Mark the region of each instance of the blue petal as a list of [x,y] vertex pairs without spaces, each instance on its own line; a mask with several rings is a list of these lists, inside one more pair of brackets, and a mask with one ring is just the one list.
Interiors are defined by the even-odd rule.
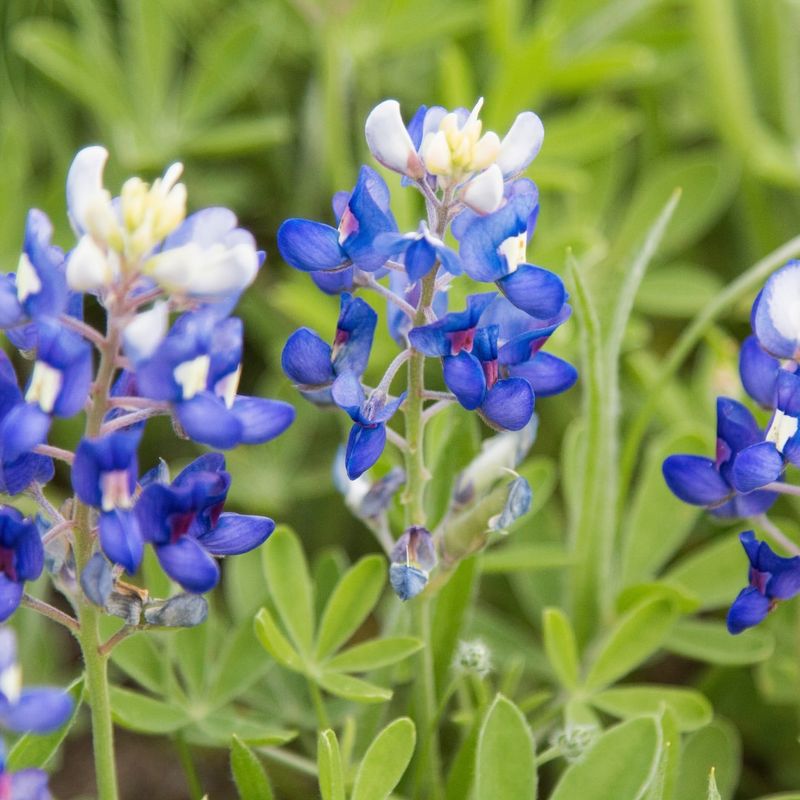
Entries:
[[482,415],[488,422],[501,429],[515,431],[524,428],[532,417],[534,406],[534,395],[530,385],[527,381],[521,378],[508,378],[497,382],[488,392],[485,399],[480,408]]
[[486,392],[486,381],[482,365],[478,359],[470,353],[463,351],[455,356],[447,356],[443,358],[443,372],[445,384],[455,395],[461,405],[468,410],[474,410],[483,402]]
[[87,504],[100,507],[102,503],[101,477],[103,473],[124,471],[128,472],[128,488],[130,495],[134,492],[138,473],[137,450],[141,437],[141,428],[136,430],[119,432],[93,439],[82,439],[77,448],[72,469],[72,484],[79,498]]
[[232,210],[222,207],[209,207],[198,211],[188,216],[173,233],[166,237],[161,248],[165,250],[179,247],[193,242],[205,249],[223,240],[225,236],[237,227],[237,218]]
[[559,314],[567,299],[567,294],[563,283],[557,275],[545,269],[527,264],[522,264],[513,272],[497,280],[497,285],[510,302],[533,317],[545,320],[552,318]]
[[62,373],[62,384],[52,412],[57,416],[68,417],[75,415],[83,409],[86,403],[92,378],[92,350],[90,345],[78,335],[49,320],[39,320],[37,324],[38,338],[37,358]]
[[270,440],[283,433],[293,423],[295,416],[295,410],[290,404],[275,400],[241,395],[236,397],[230,412],[239,421],[241,428],[238,441],[243,444],[260,444]]
[[36,209],[31,209],[28,214],[25,233],[24,250],[39,279],[40,287],[36,293],[30,295],[23,303],[27,315],[33,318],[45,315],[56,317],[65,309],[68,295],[65,273],[63,269],[64,255],[60,248],[51,245],[53,226],[46,214]]
[[190,536],[182,536],[176,542],[162,545],[155,545],[156,554],[164,571],[187,591],[198,594],[202,594],[214,588],[219,580],[219,569],[217,563],[198,541]]
[[364,390],[358,377],[352,373],[346,372],[338,376],[332,387],[332,396],[335,403],[347,413],[352,419],[356,420],[360,419],[361,407],[365,400]]
[[322,271],[312,272],[311,275],[312,280],[321,290],[327,294],[337,294],[343,291],[349,291],[353,289],[355,270],[353,266],[329,272]]
[[665,480],[669,488],[679,499],[691,504],[705,506],[713,506],[719,504],[731,494],[731,489],[722,478],[716,468],[714,462],[707,458],[691,455],[674,455],[667,458],[664,462],[662,469]]
[[800,347],[796,322],[796,310],[800,296],[800,261],[790,261],[768,279],[754,306],[752,318],[753,330],[761,344],[767,352],[779,358],[794,359]]
[[19,302],[17,293],[16,284],[14,277],[10,275],[0,275],[0,329],[5,329],[19,324],[24,318],[24,312],[22,307]]
[[751,412],[741,403],[726,397],[719,397],[717,401],[717,437],[727,444],[733,454],[744,448],[762,441],[761,431]]
[[745,495],[737,495],[722,505],[709,510],[712,515],[722,518],[748,518],[766,512],[777,500],[778,494],[774,492],[758,490]]
[[356,424],[350,430],[345,456],[345,466],[349,479],[354,480],[375,464],[383,452],[386,440],[386,431],[384,423],[371,427],[366,427]]
[[40,535],[36,526],[32,523],[25,521],[20,521],[15,542],[13,546],[15,553],[15,567],[17,580],[20,582],[37,580],[40,576],[44,566],[44,551]]
[[55,473],[52,459],[35,454],[26,454],[10,463],[3,462],[0,479],[0,484],[4,492],[11,495],[15,495],[27,488],[34,480],[42,484],[49,482]]
[[53,688],[33,688],[22,691],[18,701],[7,708],[2,718],[3,726],[18,733],[30,732],[37,734],[49,733],[61,727],[69,719],[74,705],[71,697],[62,690]]
[[542,397],[555,395],[571,388],[577,380],[578,374],[574,366],[563,360],[547,353],[539,352],[529,361],[509,367],[508,371],[510,375],[526,379],[530,384],[536,396]]
[[198,541],[210,553],[217,556],[236,555],[248,552],[260,546],[271,534],[276,526],[272,519],[260,516],[243,515],[231,513],[223,513],[214,529],[198,537]]
[[411,565],[403,564],[391,564],[389,572],[390,583],[395,593],[402,601],[406,601],[418,595],[425,587],[428,581],[428,574],[424,571]]
[[740,351],[739,370],[742,383],[747,393],[762,406],[768,408],[773,408],[775,404],[775,389],[778,372],[780,368],[780,362],[768,354],[760,345],[756,336],[749,336],[743,343]]
[[286,262],[297,269],[305,271],[330,270],[344,265],[349,259],[339,243],[339,234],[336,228],[317,222],[303,219],[288,219],[280,226],[277,236],[277,244],[282,256]]
[[390,195],[387,185],[381,176],[370,167],[362,166],[360,170],[358,180],[347,206],[359,225],[357,231],[348,236],[343,244],[343,248],[355,265],[362,270],[373,272],[381,268],[386,261],[386,257],[374,247],[374,240],[380,233],[397,231],[397,225],[389,209]]
[[19,605],[23,594],[23,584],[12,580],[3,573],[0,573],[0,622],[4,621],[12,615]]
[[337,375],[348,371],[360,376],[366,370],[377,323],[377,313],[365,302],[359,298],[353,298],[349,293],[344,293],[341,298],[341,305],[333,354],[332,366]]
[[737,491],[745,493],[761,488],[768,484],[779,480],[784,468],[784,461],[773,442],[763,442],[743,449],[739,452],[734,461],[731,476],[732,482]]
[[436,262],[437,258],[437,252],[424,237],[411,242],[411,244],[406,248],[404,262],[409,279],[413,282],[417,281],[427,275]]
[[97,552],[92,555],[80,576],[80,584],[87,598],[93,603],[101,607],[105,606],[113,589],[113,578],[111,565],[102,553]]
[[29,768],[10,774],[11,788],[10,800],[52,800],[48,788],[49,775],[41,769]]
[[206,472],[223,473],[226,468],[225,456],[220,453],[215,453],[211,452],[202,455],[195,459],[182,470],[175,479],[173,483],[176,486],[184,485],[199,473]]
[[143,539],[139,524],[139,518],[133,510],[117,509],[101,513],[99,522],[100,544],[105,555],[114,563],[122,565],[128,573],[132,574],[136,572],[141,562],[143,553]]
[[10,463],[33,450],[37,445],[45,443],[51,423],[50,417],[42,411],[38,405],[26,403],[20,403],[11,410],[0,425],[0,444],[2,448],[2,458],[4,462]]
[[193,441],[222,449],[232,448],[242,441],[242,426],[237,416],[229,411],[222,400],[209,392],[201,392],[190,399],[175,405],[175,414],[185,432]]
[[737,634],[762,622],[768,614],[770,607],[770,600],[753,587],[748,587],[741,591],[733,603],[727,615],[727,626],[730,634]]
[[800,417],[800,376],[796,373],[781,369],[777,372],[776,381],[776,406],[788,415],[795,417]]

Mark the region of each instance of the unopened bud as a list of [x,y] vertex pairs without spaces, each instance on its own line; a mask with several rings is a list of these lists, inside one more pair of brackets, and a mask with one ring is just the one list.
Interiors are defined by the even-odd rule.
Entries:
[[460,641],[453,662],[453,667],[457,670],[466,673],[473,673],[482,678],[489,674],[492,668],[491,659],[491,652],[488,646],[481,640]]

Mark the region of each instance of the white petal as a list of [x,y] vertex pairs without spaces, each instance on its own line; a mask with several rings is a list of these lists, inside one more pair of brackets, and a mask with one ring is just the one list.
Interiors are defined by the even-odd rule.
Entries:
[[791,341],[800,342],[800,264],[795,262],[784,267],[773,275],[769,280],[765,299],[768,305],[769,317],[774,327],[780,335]]
[[434,134],[429,135],[424,139],[421,152],[424,161],[425,167],[431,174],[444,176],[449,174],[453,167],[451,153],[447,140],[445,132],[440,130]]
[[468,182],[461,191],[460,198],[463,203],[479,214],[488,214],[498,209],[503,199],[504,180],[500,169],[495,163]]
[[70,167],[67,178],[66,189],[68,214],[73,228],[78,236],[86,232],[88,227],[86,217],[87,211],[97,200],[98,196],[104,194],[103,181],[103,172],[108,156],[108,151],[102,146],[97,145],[84,148],[77,153]]
[[365,133],[368,146],[376,160],[390,169],[416,179],[424,178],[424,169],[401,116],[399,103],[395,100],[386,100],[374,108],[368,116],[365,126]]
[[90,235],[84,235],[70,255],[66,267],[66,277],[69,288],[78,292],[86,292],[97,291],[110,285],[114,280],[116,271],[103,251],[98,246]]
[[528,111],[518,115],[502,142],[497,162],[505,178],[515,175],[523,171],[537,155],[541,148],[544,136],[544,129],[541,121],[537,115]]
[[166,335],[169,321],[168,303],[164,301],[159,301],[149,310],[138,314],[130,324],[125,328],[123,336],[125,353],[135,364],[151,356]]

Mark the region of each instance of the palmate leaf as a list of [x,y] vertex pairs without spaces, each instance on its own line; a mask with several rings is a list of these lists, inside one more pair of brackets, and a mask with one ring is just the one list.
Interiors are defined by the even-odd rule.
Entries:
[[401,779],[413,754],[416,741],[416,730],[413,722],[407,718],[400,718],[387,725],[378,735],[368,749],[357,771],[350,800],[386,800]]
[[231,743],[230,759],[232,772],[240,800],[273,800],[274,796],[266,773],[263,766],[255,755],[235,734]]
[[552,668],[559,682],[567,689],[573,689],[578,685],[580,664],[575,636],[568,618],[559,608],[546,608],[543,615],[543,636],[545,652]]
[[590,702],[598,709],[619,718],[623,719],[659,713],[662,707],[669,709],[679,730],[683,732],[689,732],[702,728],[711,721],[713,714],[712,706],[701,693],[692,689],[649,684],[639,686],[629,685],[614,687],[600,692],[592,696]]
[[317,750],[318,779],[323,800],[346,800],[344,773],[339,743],[335,733],[332,729],[319,732]]

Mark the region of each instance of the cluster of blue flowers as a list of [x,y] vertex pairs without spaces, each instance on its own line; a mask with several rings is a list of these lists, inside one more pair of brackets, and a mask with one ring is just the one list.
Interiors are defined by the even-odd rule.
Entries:
[[[52,226],[44,212],[33,210],[28,215],[23,249],[16,272],[0,276],[0,326],[24,359],[34,362],[23,392],[10,359],[0,350],[0,491],[13,496],[25,491],[41,502],[42,516],[29,521],[12,507],[0,507],[0,621],[7,619],[21,602],[25,582],[38,578],[46,561],[59,561],[61,569],[75,566],[68,548],[80,504],[90,507],[89,520],[103,555],[93,563],[93,582],[81,581],[92,600],[108,596],[121,569],[134,574],[141,563],[145,543],[151,543],[165,571],[189,593],[205,593],[217,584],[220,572],[214,557],[245,552],[261,544],[275,528],[271,519],[222,512],[230,482],[222,454],[212,453],[198,458],[172,482],[161,466],[140,477],[137,452],[148,418],[169,414],[178,433],[199,443],[223,449],[270,440],[290,426],[295,412],[287,403],[237,394],[243,351],[241,320],[229,315],[243,290],[254,280],[264,257],[248,232],[239,227],[231,210],[208,208],[186,217],[186,188],[178,181],[182,167],[177,163],[151,185],[132,177],[115,198],[103,187],[103,172],[108,153],[97,145],[78,152],[67,178],[68,213],[77,242],[67,254],[51,244]],[[54,476],[53,457],[69,462],[77,502],[59,511],[45,500],[41,487]],[[52,417],[69,417],[87,411],[87,433],[73,453],[47,443]],[[93,302],[106,315],[104,332],[84,322],[84,307]],[[46,555],[51,546],[67,556]]]
[[691,455],[673,455],[664,460],[663,471],[668,486],[682,501],[704,507],[718,517],[753,518],[784,546],[795,553],[790,559],[776,555],[767,543],[756,541],[754,531],[745,531],[740,537],[749,561],[748,586],[736,597],[726,620],[731,633],[738,633],[761,622],[780,600],[788,599],[800,593],[800,550],[764,516],[781,493],[800,494],[800,489],[784,481],[787,465],[800,466],[800,263],[792,260],[771,276],[755,300],[751,315],[752,335],[745,340],[740,351],[739,370],[744,389],[757,405],[771,412],[770,420],[763,431],[746,405],[729,398],[719,398],[717,404],[717,443],[715,459]]
[[[282,368],[306,398],[317,404],[338,406],[352,421],[344,459],[346,474],[354,482],[379,460],[389,436],[387,424],[408,399],[405,390],[392,397],[389,390],[400,366],[415,353],[440,360],[446,392],[423,392],[424,401],[438,405],[454,402],[476,413],[495,430],[521,431],[532,419],[535,397],[557,394],[571,387],[578,377],[572,365],[541,350],[551,335],[570,316],[567,291],[558,275],[526,262],[526,247],[535,227],[539,207],[537,186],[520,176],[539,152],[544,134],[540,119],[531,112],[520,113],[503,139],[493,132],[482,132],[481,101],[471,110],[421,106],[406,126],[397,101],[387,99],[372,110],[364,128],[369,149],[379,163],[402,176],[402,185],[416,187],[425,199],[426,214],[414,231],[401,232],[392,211],[390,190],[382,176],[369,166],[362,166],[353,191],[335,193],[332,203],[336,226],[312,220],[288,219],[278,231],[278,246],[286,263],[310,275],[322,292],[341,295],[341,311],[332,344],[308,327],[296,331],[284,346]],[[387,327],[401,350],[376,386],[363,385],[378,314],[353,292],[369,289],[387,301]],[[477,290],[482,283],[494,284],[492,291],[468,295],[464,310],[447,311],[450,282],[463,275]],[[415,545],[398,551],[433,553],[416,529],[405,537]],[[425,576],[432,560],[428,556],[410,566]]]

